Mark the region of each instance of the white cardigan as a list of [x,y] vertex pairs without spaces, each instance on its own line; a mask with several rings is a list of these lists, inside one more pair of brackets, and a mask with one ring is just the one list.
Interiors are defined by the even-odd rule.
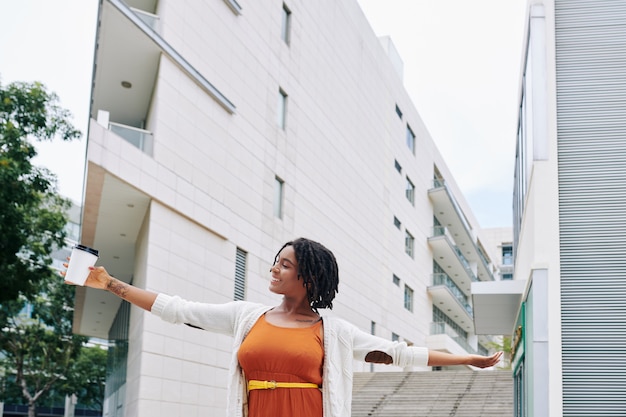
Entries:
[[[394,365],[402,367],[413,366],[427,366],[428,358],[428,349],[421,347],[407,346],[406,342],[393,342],[366,333],[344,320],[331,316],[323,317],[324,341],[324,358],[322,391],[324,417],[350,417],[353,379],[353,359],[364,361],[367,354],[372,351],[381,351],[391,356]],[[229,368],[228,395],[228,417],[240,417],[244,415],[244,406],[247,407],[246,383],[238,363],[237,353],[242,342],[252,327],[261,316],[272,307],[249,302],[237,301],[224,304],[211,304],[187,301],[178,297],[159,294],[150,311],[164,320],[173,323],[187,323],[209,331],[225,334],[234,337],[233,351]]]

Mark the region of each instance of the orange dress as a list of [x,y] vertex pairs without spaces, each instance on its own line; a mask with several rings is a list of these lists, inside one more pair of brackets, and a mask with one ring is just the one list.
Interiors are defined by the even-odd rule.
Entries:
[[[322,381],[322,366],[324,352],[320,335],[322,324],[321,320],[307,328],[286,328],[273,325],[265,320],[263,315],[255,324],[242,343],[238,352],[238,360],[247,380],[254,380],[284,382],[303,382],[314,383],[321,387]],[[275,389],[260,389],[248,391],[248,417],[323,417],[322,392],[315,388],[277,388]]]

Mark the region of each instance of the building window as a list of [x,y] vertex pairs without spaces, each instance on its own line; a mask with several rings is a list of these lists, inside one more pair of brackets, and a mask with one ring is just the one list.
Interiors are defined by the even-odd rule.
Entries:
[[405,194],[408,201],[410,201],[413,206],[414,204],[415,187],[411,180],[407,177],[406,180],[406,189]]
[[401,224],[400,220],[396,217],[394,215],[394,226],[398,229],[400,230],[401,228]]
[[403,114],[401,110],[400,109],[396,103],[395,109],[396,113],[401,120],[403,115]]
[[395,169],[399,172],[397,173],[402,173],[402,168],[401,166],[397,160],[394,160]]
[[392,333],[391,340],[395,342],[395,341],[399,341],[400,338],[399,335],[393,332]]
[[511,273],[506,273],[502,274],[502,280],[513,280],[513,274]]
[[275,177],[274,186],[274,213],[275,217],[282,219],[283,215],[283,200],[284,182],[279,177]]
[[290,43],[291,18],[291,12],[289,8],[283,3],[282,9],[281,34],[281,38],[288,46]]
[[407,255],[409,255],[412,259],[414,256],[414,237],[408,232],[410,231],[405,231],[405,251]]
[[502,264],[505,265],[513,265],[513,249],[512,245],[509,244],[505,245],[503,243],[502,248]]
[[237,248],[235,263],[235,276],[234,299],[235,301],[240,300],[245,300],[246,274],[247,252],[239,248]]
[[410,149],[413,154],[415,154],[415,135],[409,125],[407,124],[406,140],[408,148]]
[[393,274],[393,279],[392,277],[393,283],[397,286],[401,285],[400,284],[400,279],[397,275]]
[[414,293],[412,288],[411,288],[407,285],[405,285],[404,290],[404,308],[411,312],[413,312],[413,301]]
[[279,127],[284,130],[286,126],[287,108],[287,102],[288,96],[284,90],[280,89],[279,90],[278,107],[277,112],[278,110],[278,117],[277,122]]

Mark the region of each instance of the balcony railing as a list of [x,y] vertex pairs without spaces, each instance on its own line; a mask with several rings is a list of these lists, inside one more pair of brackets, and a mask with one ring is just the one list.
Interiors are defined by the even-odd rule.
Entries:
[[471,227],[460,206],[447,185],[444,179],[438,178],[433,178],[433,188],[444,188],[452,204],[466,231],[466,233],[474,239],[473,229]]
[[476,243],[476,237],[474,236],[474,232],[460,206],[450,190],[447,185],[445,180],[441,178],[434,178],[432,183],[434,189],[439,188],[444,188],[457,214],[460,219],[467,234],[471,237],[472,243],[477,251],[478,255],[484,266],[491,280],[494,280],[493,276],[489,270],[490,261],[486,255],[481,250]]
[[430,334],[433,335],[445,334],[452,339],[463,348],[466,352],[474,354],[477,352],[467,341],[467,340],[461,337],[447,324],[443,322],[432,322],[430,328]]
[[432,276],[432,280],[433,286],[438,286],[442,285],[447,287],[452,294],[459,302],[470,316],[473,317],[473,310],[472,306],[468,303],[468,298],[463,292],[456,284],[447,274],[443,273],[434,273]]
[[472,281],[476,282],[480,281],[478,279],[472,270],[469,262],[463,255],[460,249],[454,244],[454,240],[449,232],[445,226],[434,226],[432,235],[433,237],[440,236],[446,236],[449,240],[459,260],[470,277]]
[[109,122],[109,130],[116,134],[145,153],[152,156],[153,144],[153,137],[152,133],[146,130],[124,125],[119,123]]

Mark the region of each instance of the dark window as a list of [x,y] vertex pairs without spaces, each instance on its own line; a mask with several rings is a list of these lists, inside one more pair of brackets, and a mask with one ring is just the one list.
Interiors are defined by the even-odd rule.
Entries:
[[393,274],[393,279],[392,277],[393,283],[397,286],[401,285],[400,284],[400,279],[397,275]]
[[401,120],[403,115],[403,114],[401,110],[400,109],[396,103],[395,109],[396,113]]
[[396,160],[394,160],[395,168],[399,173],[402,173],[402,168],[398,161]]

